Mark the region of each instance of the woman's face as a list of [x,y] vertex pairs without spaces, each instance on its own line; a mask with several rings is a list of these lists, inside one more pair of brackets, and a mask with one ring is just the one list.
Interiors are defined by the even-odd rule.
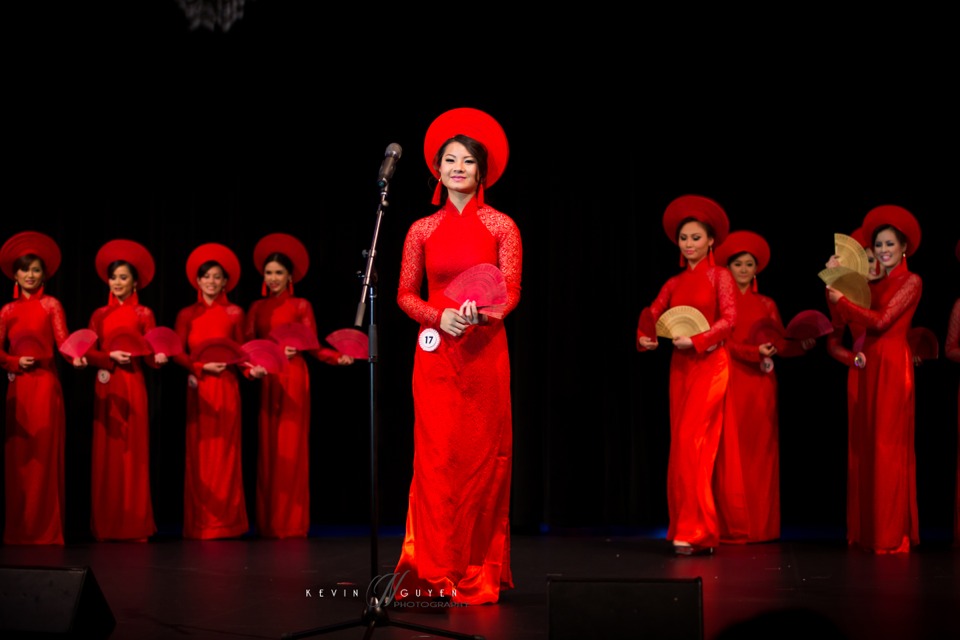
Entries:
[[136,283],[128,265],[119,265],[109,277],[109,286],[112,292],[118,300],[123,301],[134,291]]
[[750,285],[756,274],[757,270],[756,262],[753,256],[749,253],[745,253],[740,255],[730,262],[729,268],[737,284],[741,290],[744,290]]
[[883,275],[882,271],[878,272],[877,267],[877,261],[873,249],[869,247],[864,250],[867,256],[869,267],[867,275],[867,279],[871,281],[879,278]]
[[266,264],[264,270],[264,281],[272,295],[278,295],[286,289],[291,279],[291,275],[283,265],[275,261],[271,261]]
[[901,260],[906,247],[905,245],[900,243],[895,232],[891,229],[883,229],[876,237],[874,244],[874,253],[876,257],[880,262],[882,267],[888,272],[897,266]]
[[476,193],[479,184],[478,165],[475,157],[470,155],[466,147],[458,142],[451,142],[447,146],[441,158],[439,170],[442,183],[448,190],[468,194]]
[[26,293],[27,295],[31,295],[37,291],[43,284],[43,268],[40,260],[33,260],[26,269],[18,269],[16,273],[16,281],[21,291]]
[[227,284],[227,279],[224,275],[222,268],[219,266],[212,266],[205,274],[197,279],[199,289],[207,300],[213,300],[218,296]]
[[709,249],[713,244],[714,240],[709,237],[704,226],[698,222],[694,221],[689,221],[681,227],[678,237],[678,244],[682,254],[690,266],[698,264],[700,260],[707,256]]

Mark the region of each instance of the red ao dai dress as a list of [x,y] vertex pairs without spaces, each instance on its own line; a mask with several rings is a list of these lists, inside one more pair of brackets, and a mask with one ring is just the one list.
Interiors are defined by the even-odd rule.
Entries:
[[[730,337],[736,320],[737,286],[728,268],[713,266],[703,259],[695,268],[689,267],[667,281],[650,307],[654,323],[668,308],[683,305],[696,307],[710,323],[710,329],[693,337],[694,348],[674,349],[671,356],[669,393],[671,442],[668,462],[667,497],[669,516],[667,539],[687,542],[697,548],[717,547],[721,538],[712,480],[722,427],[724,399],[729,383],[730,357],[724,341]],[[644,335],[638,325],[638,337]]]
[[204,372],[202,362],[197,362],[190,356],[206,339],[227,338],[239,344],[243,342],[244,313],[241,307],[228,301],[223,292],[211,305],[202,300],[180,311],[174,328],[187,350],[173,359],[190,372],[187,388],[187,408],[183,537],[195,539],[207,539],[235,537],[246,533],[249,527],[243,484],[241,460],[241,400],[238,377],[232,365],[219,373]]
[[853,542],[869,550],[884,552],[903,550],[909,545],[919,543],[914,439],[915,427],[915,398],[914,365],[907,335],[922,292],[922,278],[908,270],[906,261],[901,261],[889,274],[871,285],[871,309],[863,309],[842,297],[836,305],[845,321],[859,323],[865,327],[864,351],[867,365],[859,374],[858,402],[862,403],[857,418],[856,434],[860,458],[857,471],[860,509]]
[[101,339],[86,355],[89,365],[98,369],[95,387],[91,479],[91,530],[96,540],[144,540],[156,532],[152,503],[149,468],[149,426],[148,399],[143,370],[143,361],[154,367],[152,356],[132,357],[129,364],[121,365],[111,359],[101,340],[119,329],[134,330],[142,335],[156,326],[153,312],[138,302],[137,293],[132,293],[122,304],[111,294],[109,304],[96,310],[92,315],[89,326]]
[[5,524],[3,538],[4,544],[37,544],[62,545],[65,514],[64,443],[65,433],[65,411],[62,390],[54,359],[58,347],[68,336],[64,311],[58,300],[41,292],[29,297],[23,295],[0,309],[0,348],[26,338],[37,340],[51,356],[38,359],[29,371],[20,370],[18,355],[0,349],[0,363],[9,374],[6,401],[5,467]]
[[[310,522],[309,452],[311,404],[309,371],[302,351],[289,360],[286,373],[268,375],[262,378],[259,413],[258,458],[256,490],[256,527],[259,536],[270,538],[306,537]],[[255,301],[251,306],[245,322],[245,340],[266,339],[275,326],[296,321],[305,325],[316,335],[317,329],[312,306],[308,300],[292,296],[288,288],[276,296],[271,296]],[[330,348],[323,347],[310,353],[320,361],[332,365],[337,364],[340,353]]]
[[[478,207],[475,197],[460,212],[449,201],[437,212],[413,223],[404,242],[397,304],[423,330],[436,330],[440,337],[436,350],[415,349],[412,384],[415,413],[413,476],[409,493],[405,537],[396,571],[401,588],[422,596],[445,596],[460,604],[497,603],[501,590],[514,588],[510,562],[509,502],[512,467],[512,415],[508,343],[503,321],[490,317],[481,324],[470,326],[461,337],[453,337],[438,328],[444,308],[459,308],[461,304],[443,295],[448,284],[463,271],[480,263],[494,264],[503,272],[507,286],[506,314],[519,303],[522,261],[521,235],[512,218],[488,206]],[[428,299],[422,299],[421,286],[426,276]]]
[[[960,298],[954,302],[949,321],[945,349],[945,354],[948,359],[960,363]],[[957,477],[955,483],[955,506],[953,534],[954,544],[960,546],[960,446],[958,446],[958,454]],[[958,439],[960,439],[960,389],[958,389]]]
[[[714,488],[722,542],[738,544],[770,541],[780,537],[779,417],[777,379],[775,370],[761,369],[762,359],[758,345],[751,341],[751,332],[758,322],[771,322],[783,335],[783,325],[777,306],[772,299],[748,289],[736,295],[736,323],[731,337],[725,344],[731,355],[730,373],[724,406],[723,424],[714,478]],[[782,339],[774,341],[778,356],[787,357],[802,355],[804,351],[798,342]]]

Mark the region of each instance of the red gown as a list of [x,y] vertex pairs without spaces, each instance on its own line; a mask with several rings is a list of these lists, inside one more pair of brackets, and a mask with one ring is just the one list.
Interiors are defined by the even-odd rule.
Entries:
[[[779,416],[778,409],[778,385],[775,371],[762,369],[759,345],[751,336],[756,323],[771,323],[781,336],[785,330],[777,307],[772,298],[755,293],[750,288],[737,294],[736,321],[731,338],[725,344],[731,355],[730,375],[724,405],[724,417],[713,483],[722,543],[750,543],[774,540],[780,538]],[[779,357],[793,357],[805,353],[799,342],[780,338],[773,340]]]
[[[736,319],[736,284],[728,269],[714,266],[702,260],[696,268],[688,268],[667,281],[650,307],[653,323],[669,308],[684,305],[696,307],[710,323],[710,330],[692,337],[694,348],[674,349],[671,356],[669,393],[671,441],[668,464],[667,493],[669,516],[667,539],[687,542],[696,547],[713,547],[720,543],[720,532],[712,481],[722,427],[723,405],[729,379],[730,357],[723,343],[731,335]],[[638,337],[645,335],[638,324]]]
[[202,300],[180,311],[174,328],[187,350],[173,359],[190,372],[187,387],[187,399],[183,537],[194,539],[228,538],[243,535],[249,528],[241,466],[241,400],[238,377],[233,366],[218,374],[204,371],[202,362],[195,362],[190,355],[203,341],[214,338],[227,338],[239,344],[243,342],[244,313],[241,307],[231,304],[223,293],[210,306]]
[[[288,361],[286,373],[270,374],[261,379],[256,494],[256,528],[261,537],[274,538],[307,537],[310,521],[309,459],[309,441],[311,406],[309,369],[301,351]],[[294,322],[302,323],[316,335],[317,330],[312,305],[305,299],[291,296],[288,288],[280,294],[254,301],[245,320],[245,340],[266,339],[276,325]],[[323,363],[336,364],[341,354],[333,349],[322,347],[311,353]]]
[[[950,316],[945,347],[945,354],[948,359],[960,363],[960,299],[957,299],[954,304]],[[953,534],[954,544],[960,547],[960,446],[958,446],[958,455],[957,476],[955,486],[955,506]],[[958,439],[960,439],[960,389],[958,389]]]
[[[504,275],[507,286],[506,314],[519,303],[523,249],[519,231],[512,218],[488,206],[478,207],[474,198],[459,212],[449,201],[437,212],[415,222],[408,231],[404,245],[397,301],[402,310],[424,330],[437,330],[440,344],[434,351],[415,349],[412,384],[415,413],[413,476],[409,493],[405,536],[397,569],[399,596],[422,597],[445,596],[460,604],[497,603],[501,590],[513,588],[510,555],[509,503],[512,467],[512,416],[508,343],[503,321],[491,317],[455,338],[438,329],[444,308],[459,308],[461,304],[443,295],[448,284],[463,271],[480,263],[495,264]],[[428,299],[423,300],[420,287],[426,276]]]
[[118,329],[133,329],[142,335],[156,326],[153,311],[138,303],[137,294],[133,294],[122,304],[111,294],[109,304],[94,311],[88,327],[101,339],[85,354],[89,365],[98,369],[95,385],[91,478],[91,530],[96,540],[144,540],[157,531],[153,515],[149,467],[149,424],[148,399],[143,370],[143,360],[154,366],[152,356],[132,357],[129,364],[121,365],[109,357],[102,340]]
[[38,358],[32,370],[24,371],[19,368],[19,356],[0,349],[0,363],[7,372],[5,459],[5,524],[3,538],[4,544],[64,544],[65,496],[64,460],[65,414],[63,395],[55,361],[57,348],[68,336],[64,311],[58,300],[39,291],[31,297],[23,296],[0,309],[0,348],[27,337],[36,339],[46,357]]
[[828,301],[828,306],[834,331],[827,337],[827,352],[836,360],[848,367],[847,384],[847,415],[848,429],[846,505],[846,536],[849,544],[859,540],[860,503],[859,480],[860,439],[857,429],[860,408],[858,400],[861,370],[855,366],[856,352],[844,346],[843,340],[848,328],[852,346],[863,340],[866,329],[860,323],[844,321],[836,306]]
[[903,260],[891,273],[871,286],[871,309],[864,309],[841,297],[837,307],[845,321],[862,323],[866,330],[863,349],[867,366],[861,371],[858,395],[862,404],[857,417],[856,434],[859,440],[858,484],[860,507],[857,537],[851,541],[867,549],[882,552],[901,550],[919,543],[916,488],[914,364],[907,338],[912,318],[921,297],[922,282],[919,276],[910,272]]

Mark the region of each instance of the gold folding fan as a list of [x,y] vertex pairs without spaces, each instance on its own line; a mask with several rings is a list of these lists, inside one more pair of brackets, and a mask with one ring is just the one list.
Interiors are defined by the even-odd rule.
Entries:
[[661,314],[656,324],[656,330],[657,336],[672,339],[683,336],[689,337],[707,331],[710,327],[709,323],[700,311],[693,306],[679,305],[671,308]]
[[839,256],[839,260],[842,266],[852,269],[867,278],[870,267],[869,260],[865,250],[858,241],[851,236],[838,233],[834,233],[835,253]]
[[851,268],[842,267],[828,268],[819,272],[819,277],[828,285],[839,291],[853,303],[863,308],[870,308],[871,292],[866,277]]

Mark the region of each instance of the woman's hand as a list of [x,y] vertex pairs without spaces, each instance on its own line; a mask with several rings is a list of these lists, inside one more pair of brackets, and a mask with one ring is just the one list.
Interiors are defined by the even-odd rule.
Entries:
[[465,331],[472,323],[465,318],[458,310],[451,308],[445,308],[442,314],[440,322],[440,329],[446,333],[454,337],[462,336]]
[[838,267],[843,266],[840,261],[840,256],[835,254],[830,257],[825,266],[828,268],[834,268]]
[[759,345],[759,352],[762,357],[770,357],[776,354],[777,350],[773,343],[770,342]]
[[481,323],[481,314],[478,312],[476,302],[471,300],[466,300],[461,306],[458,313],[470,324],[475,325]]
[[252,378],[257,379],[261,379],[269,373],[266,368],[261,365],[254,365],[249,362],[245,362],[244,366],[248,367],[249,373]]
[[691,338],[687,336],[680,336],[673,339],[673,343],[676,348],[681,349],[688,349],[693,347],[693,343]]
[[88,364],[87,358],[83,357],[74,357],[72,363],[74,368],[79,369],[85,368]]
[[156,353],[154,356],[154,363],[159,366],[167,363],[168,361],[166,354],[162,353]]
[[226,369],[228,365],[222,362],[208,362],[203,364],[202,369],[205,372],[213,374],[220,374]]
[[298,351],[295,347],[289,346],[284,346],[284,352],[289,361],[291,359],[297,355]]
[[108,356],[117,363],[123,365],[129,364],[131,361],[131,356],[130,352],[118,350],[119,351],[111,351]]
[[644,349],[649,350],[656,349],[659,344],[657,340],[646,336],[642,336],[638,338],[638,345]]
[[834,304],[835,304],[845,296],[839,291],[830,286],[826,286],[829,301]]
[[354,363],[354,357],[345,354],[341,354],[337,361],[338,365],[349,365]]
[[19,358],[19,368],[22,370],[27,371],[31,369],[35,364],[35,358],[31,356],[23,356]]

